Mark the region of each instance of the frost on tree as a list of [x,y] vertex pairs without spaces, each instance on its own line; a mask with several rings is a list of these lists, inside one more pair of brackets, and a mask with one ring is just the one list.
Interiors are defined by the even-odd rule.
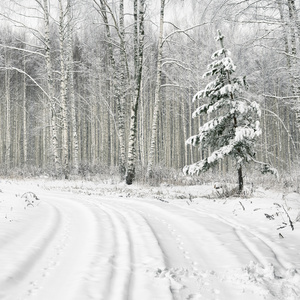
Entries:
[[243,92],[246,88],[245,77],[233,77],[236,67],[230,57],[230,52],[224,48],[223,41],[224,37],[218,30],[218,37],[215,39],[221,43],[221,49],[212,54],[212,58],[213,62],[208,65],[208,71],[202,76],[215,78],[205,88],[197,93],[193,98],[193,102],[198,99],[205,99],[207,103],[203,104],[194,111],[193,119],[202,114],[208,115],[209,121],[202,125],[199,129],[199,133],[189,138],[185,143],[195,146],[201,145],[204,149],[210,149],[210,155],[202,160],[193,164],[184,167],[184,172],[191,175],[198,174],[209,169],[226,156],[234,158],[238,172],[239,188],[240,193],[243,189],[243,179],[242,168],[243,164],[254,159],[255,154],[254,147],[255,140],[261,133],[260,124],[258,120],[261,114],[259,104],[254,101],[250,101],[241,97]]

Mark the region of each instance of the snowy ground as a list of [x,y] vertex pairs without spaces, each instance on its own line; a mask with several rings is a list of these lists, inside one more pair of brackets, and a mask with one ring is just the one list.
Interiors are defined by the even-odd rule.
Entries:
[[0,180],[0,300],[34,299],[43,300],[74,300],[97,299],[110,300],[207,299],[245,300],[272,299],[293,300],[300,299],[300,195],[295,193],[286,194],[258,189],[252,198],[209,199],[205,197],[212,192],[212,186],[170,187],[148,188],[133,185],[129,187],[121,184],[40,180],[22,181]]

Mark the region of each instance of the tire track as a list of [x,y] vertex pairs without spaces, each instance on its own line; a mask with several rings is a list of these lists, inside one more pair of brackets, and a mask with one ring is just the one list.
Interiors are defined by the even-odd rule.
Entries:
[[109,214],[98,205],[91,201],[88,201],[88,206],[95,218],[97,223],[97,228],[101,231],[97,235],[97,247],[95,253],[92,258],[89,267],[89,273],[85,275],[85,281],[82,287],[82,289],[87,291],[89,299],[109,299],[110,291],[112,288],[111,281],[115,274],[115,271],[113,267],[115,258],[117,238],[115,232],[115,226]]
[[[167,280],[166,284],[169,288],[169,292],[172,298],[176,300],[183,299],[187,299],[189,296],[198,292],[199,288],[198,280],[195,272],[198,272],[198,262],[193,259],[190,255],[189,249],[182,240],[182,235],[164,218],[159,218],[159,214],[151,215],[151,209],[149,209],[145,212],[127,204],[114,202],[109,204],[111,206],[124,214],[126,211],[132,218],[141,220],[147,227],[151,231],[152,239],[155,238],[157,246],[159,249],[164,261],[157,264],[153,269],[153,263],[151,263],[152,276],[159,278],[163,278]],[[180,278],[176,276],[176,272],[189,277],[188,285],[182,282]],[[168,233],[169,238],[166,242],[162,238],[167,236],[164,233],[160,238],[160,232],[164,232],[163,231]],[[144,240],[142,245],[151,245],[151,241]],[[134,225],[139,223],[135,220]],[[152,299],[161,299],[159,298],[153,297]],[[163,274],[167,274],[165,278]],[[133,298],[137,300],[141,298]]]
[[132,272],[132,267],[133,255],[131,246],[132,244],[131,238],[127,228],[127,225],[123,218],[118,217],[116,212],[113,212],[102,204],[93,204],[106,213],[109,217],[110,221],[112,225],[112,232],[114,235],[114,246],[113,250],[114,254],[111,258],[110,263],[112,266],[111,279],[110,277],[109,287],[105,295],[106,299],[117,300],[125,299],[129,299],[129,288],[131,280]]
[[[22,300],[34,297],[45,300],[63,300],[88,299],[86,286],[83,284],[87,281],[86,276],[90,272],[89,267],[96,251],[95,240],[97,229],[95,217],[91,209],[84,204],[69,198],[60,198],[56,196],[44,195],[48,208],[59,216],[59,220],[54,218],[48,221],[53,228],[53,232],[50,240],[48,231],[38,229],[40,233],[41,239],[48,241],[48,243],[41,243],[37,246],[40,252],[39,256],[32,256],[33,265],[31,270],[26,269],[27,266],[14,263],[17,272],[23,272],[24,274],[18,287],[13,283],[12,286],[14,289],[3,291],[5,297],[0,299],[11,300]],[[31,259],[27,251],[24,256],[30,265]],[[7,282],[4,286],[7,287]]]
[[[215,234],[209,231],[206,226],[202,224],[200,219],[196,221],[186,218],[183,213],[183,209],[177,210],[178,207],[167,204],[168,206],[164,207],[151,203],[147,203],[136,200],[128,200],[134,208],[133,208],[128,204],[118,203],[118,205],[132,209],[146,218],[148,223],[153,227],[155,225],[154,231],[160,232],[158,231],[162,224],[168,231],[181,255],[186,262],[186,267],[190,266],[192,270],[197,271],[199,266],[206,267],[208,262],[211,268],[211,261],[214,261],[213,253],[211,251],[207,251],[203,241],[220,246],[221,244]],[[232,254],[224,248],[223,256]],[[170,209],[171,207],[175,208],[171,212],[166,209],[167,207]],[[170,251],[170,246],[166,248]],[[174,268],[174,258],[172,264]]]
[[188,263],[186,264],[191,266],[192,269],[197,270],[195,266],[199,263],[191,261],[188,250],[185,247],[181,237],[182,237],[172,224],[163,218],[158,218],[158,214],[155,216],[149,213],[150,209],[147,213],[143,211],[133,207],[123,204],[118,203],[117,205],[124,209],[131,210],[129,211],[135,212],[135,214],[143,218],[151,230],[157,241],[163,254],[164,258],[164,264],[166,268],[170,268],[174,265],[170,258],[168,252],[165,248],[164,244],[161,240],[157,233],[160,230],[157,230],[157,226],[154,226],[153,222],[158,223],[163,226],[169,234],[169,237],[173,240],[176,247],[180,252],[184,260]]
[[[1,263],[2,268],[6,268],[6,278],[3,278],[0,283],[1,299],[6,299],[6,297],[12,298],[17,286],[23,284],[28,275],[36,266],[47,250],[47,249],[53,242],[60,231],[59,227],[62,223],[62,217],[58,209],[52,206],[48,205],[49,216],[45,225],[44,222],[42,227],[31,229],[22,235],[18,235],[9,242],[1,246],[0,257],[5,257],[10,259],[8,261]],[[22,253],[16,253],[16,249],[22,248]]]
[[[265,236],[250,229],[248,227],[229,219],[219,215],[206,212],[202,210],[180,207],[180,209],[185,210],[211,218],[231,227],[233,232],[239,240],[254,258],[260,263],[265,266],[271,263],[275,264],[275,268],[281,273],[284,273],[288,269],[293,268],[292,264],[288,262],[288,257],[270,240]],[[268,261],[267,256],[263,253],[262,248],[270,254],[269,256],[274,258],[274,261]],[[259,246],[251,240],[256,240],[259,242]]]
[[[111,286],[110,290],[116,292],[108,294],[106,299],[116,300],[127,299],[133,300],[146,299],[174,299],[169,289],[168,285],[159,286],[155,285],[155,279],[147,273],[156,267],[165,268],[165,262],[162,251],[160,247],[159,242],[152,229],[143,217],[139,214],[129,209],[102,200],[100,204],[95,204],[101,209],[108,213],[115,224],[115,228],[117,232],[116,236],[117,240],[127,240],[128,244],[116,253],[114,278],[112,278]],[[124,265],[120,261],[125,261],[127,273],[123,271]],[[121,276],[128,278],[125,281]]]
[[[196,262],[196,265],[193,265],[193,269],[199,276],[198,267],[203,268],[203,262],[198,265],[192,254],[188,252],[189,247],[186,242],[189,237],[188,230],[188,226],[193,227],[198,229],[193,232],[209,232],[209,228],[203,228],[202,222],[203,217],[215,220],[219,223],[219,228],[229,228],[231,232],[231,240],[233,234],[238,238],[238,243],[242,244],[248,253],[247,257],[251,256],[262,265],[269,270],[270,262],[274,265],[276,272],[275,276],[284,277],[287,269],[292,268],[292,266],[270,240],[248,228],[240,224],[236,224],[235,222],[219,216],[200,211],[180,207],[180,215],[172,210],[170,204],[168,204],[169,212],[157,205],[146,203],[141,203],[140,201],[128,200],[135,208],[131,208],[147,218],[155,219],[165,226],[176,239],[181,240],[181,236],[177,233],[176,229],[180,232],[184,232],[185,244],[181,245],[183,255],[188,259],[192,257],[191,262]],[[226,263],[226,249],[230,251],[234,250],[234,244],[229,246],[225,244],[215,246],[217,247],[209,246],[210,249],[217,248],[220,253],[222,253],[221,260],[212,252],[211,255],[206,256],[213,270],[217,270],[211,260],[215,259],[221,267],[222,263]],[[205,288],[202,288],[203,284],[213,284],[214,288],[213,291],[217,292],[225,289],[218,286],[226,285],[226,283],[219,282],[218,276],[209,278],[215,280],[211,283],[201,279],[201,274],[199,278],[200,294],[205,294]],[[186,220],[183,216],[185,210],[192,211],[195,213],[191,220]],[[228,294],[224,299],[236,299],[236,296],[231,297],[230,293],[230,289],[227,288]],[[177,222],[181,224],[181,227],[174,226],[174,215],[177,219]],[[199,244],[196,248],[198,248],[200,253],[203,253],[203,244]],[[209,234],[212,235],[218,240],[218,236],[216,236],[216,231]],[[200,214],[201,218],[196,221],[194,217]],[[117,204],[128,208],[129,204]],[[268,287],[269,292],[272,293],[273,287]],[[219,274],[225,274],[221,270]],[[177,298],[180,299],[189,299],[187,298]],[[152,208],[156,205],[156,209]]]
[[[281,273],[293,267],[287,260],[287,258],[283,258],[284,253],[279,250],[267,237],[255,232],[247,227],[240,224],[236,224],[236,223],[226,218],[215,215],[215,218],[224,223],[232,227],[234,231],[238,237],[241,241],[247,248],[257,259],[261,264],[265,266],[269,263],[265,257],[262,252],[255,243],[250,240],[254,238],[260,241],[260,244],[267,248],[270,252],[275,260],[277,266],[276,266]],[[277,250],[274,249],[277,248]]]
[[[292,264],[288,262],[288,258],[284,254],[276,245],[266,237],[261,234],[257,233],[243,225],[235,223],[235,222],[220,216],[206,212],[201,210],[182,207],[178,207],[183,211],[187,210],[187,211],[196,213],[196,214],[210,218],[220,222],[220,223],[230,227],[233,232],[239,240],[244,246],[251,255],[255,259],[263,265],[266,266],[269,262],[265,257],[267,256],[263,254],[262,248],[270,254],[269,256],[273,257],[275,260],[270,262],[276,265],[275,266],[278,270],[281,273],[292,267]],[[191,220],[197,226],[201,226],[200,222],[195,222]],[[260,245],[259,248],[257,244],[251,240],[257,240]],[[138,204],[142,206],[153,205],[144,203],[142,204]],[[209,227],[204,230],[209,231]]]

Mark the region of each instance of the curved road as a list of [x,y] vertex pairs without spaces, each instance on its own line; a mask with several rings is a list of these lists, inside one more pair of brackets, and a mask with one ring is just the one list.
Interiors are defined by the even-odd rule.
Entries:
[[[27,213],[25,217],[15,218],[13,227],[7,222],[0,233],[0,300],[34,299],[45,300],[77,300],[93,299],[114,300],[225,299],[231,300],[262,299],[276,299],[276,286],[269,288],[261,282],[251,279],[242,267],[253,261],[262,266],[275,268],[277,274],[283,274],[295,266],[290,258],[266,237],[229,219],[200,210],[194,210],[151,200],[81,195],[64,192],[39,190],[38,194],[42,200],[39,206]],[[295,294],[299,293],[299,288],[293,287]]]

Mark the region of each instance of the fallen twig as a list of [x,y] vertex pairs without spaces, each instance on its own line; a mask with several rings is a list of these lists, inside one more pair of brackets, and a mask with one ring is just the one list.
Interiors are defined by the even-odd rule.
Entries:
[[239,202],[245,212],[245,207],[244,206],[241,202],[240,200]]
[[290,217],[287,211],[284,206],[282,206],[289,220],[290,225],[292,230],[294,230],[294,227],[293,222],[292,222]]
[[272,215],[268,215],[270,214],[265,213],[266,218],[268,218],[270,220],[274,220],[274,216]]

